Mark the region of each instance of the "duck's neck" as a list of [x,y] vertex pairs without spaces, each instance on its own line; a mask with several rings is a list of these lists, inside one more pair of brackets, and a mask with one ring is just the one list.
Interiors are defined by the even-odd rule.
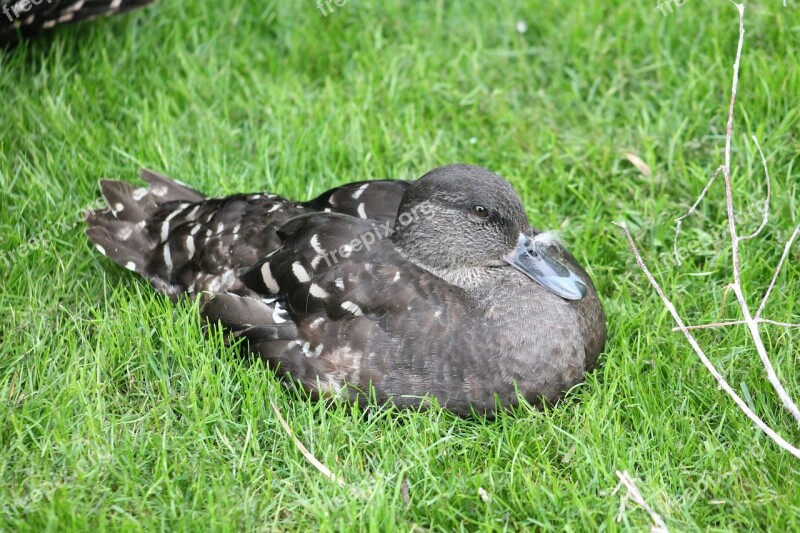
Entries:
[[485,287],[494,285],[496,281],[496,268],[486,267],[453,267],[429,262],[415,254],[413,249],[405,248],[397,245],[397,249],[403,257],[423,269],[451,284],[461,288],[471,294],[480,294]]
[[497,269],[490,266],[465,265],[465,253],[458,254],[460,250],[458,243],[449,242],[447,235],[440,235],[440,239],[430,239],[430,235],[441,234],[441,228],[437,226],[426,225],[427,220],[420,220],[413,224],[403,225],[399,220],[395,225],[395,231],[392,235],[391,239],[397,251],[407,260],[450,283],[471,293],[483,287],[493,284],[493,275]]

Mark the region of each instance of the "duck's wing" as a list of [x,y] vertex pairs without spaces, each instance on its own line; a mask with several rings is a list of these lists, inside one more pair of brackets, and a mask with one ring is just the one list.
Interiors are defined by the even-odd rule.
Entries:
[[33,35],[44,29],[51,28],[58,25],[92,19],[101,16],[109,16],[129,11],[150,4],[154,0],[41,0],[37,2],[13,0],[0,0],[0,46],[16,44],[19,38]]
[[[313,392],[339,393],[347,384],[347,393],[352,397],[374,385],[378,401],[392,399],[396,405],[418,405],[425,394],[433,394],[451,410],[468,415],[470,395],[482,387],[484,383],[473,383],[474,390],[459,389],[459,384],[469,387],[469,378],[464,378],[465,366],[480,367],[483,343],[468,325],[474,314],[465,293],[404,259],[395,249],[379,223],[339,214],[317,213],[294,218],[277,232],[284,244],[239,278],[258,297],[233,294],[218,295],[204,302],[203,313],[212,321],[220,320],[226,328],[248,339],[250,349]],[[273,338],[261,334],[263,328],[253,333],[252,314],[257,297],[276,299],[285,311],[283,318],[296,326],[295,338],[288,339],[277,333]],[[263,308],[260,323],[269,322],[269,309]]]
[[242,194],[219,198],[209,198],[181,183],[143,168],[141,177],[150,187],[138,188],[124,181],[101,180],[100,189],[109,208],[92,211],[87,217],[87,234],[102,253],[121,265],[146,277],[156,289],[174,298],[184,294],[192,296],[200,292],[238,291],[242,288],[237,276],[283,244],[276,231],[293,217],[310,212],[327,210],[357,215],[365,210],[379,218],[394,217],[405,183],[389,181],[361,182],[332,189],[310,202],[298,203],[270,194]]
[[388,220],[394,221],[404,192],[409,182],[398,180],[374,180],[350,183],[327,191],[313,200],[303,203],[304,207],[315,211],[340,213],[363,219],[377,220],[382,222]]

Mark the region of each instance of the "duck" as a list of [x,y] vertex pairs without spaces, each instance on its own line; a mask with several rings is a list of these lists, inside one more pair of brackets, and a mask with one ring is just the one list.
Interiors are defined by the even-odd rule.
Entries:
[[459,415],[492,417],[525,401],[538,408],[556,403],[595,367],[606,340],[606,318],[591,277],[557,237],[531,226],[520,198],[506,179],[479,166],[455,164],[435,168],[415,180],[375,180],[346,183],[307,201],[295,201],[264,192],[209,198],[185,184],[146,169],[141,170],[142,188],[124,181],[100,180],[99,187],[107,207],[88,212],[86,235],[103,256],[147,279],[154,289],[174,300],[196,301],[206,324],[221,326],[231,341],[242,339],[245,350],[291,381],[297,382],[314,397],[424,409],[435,405]]

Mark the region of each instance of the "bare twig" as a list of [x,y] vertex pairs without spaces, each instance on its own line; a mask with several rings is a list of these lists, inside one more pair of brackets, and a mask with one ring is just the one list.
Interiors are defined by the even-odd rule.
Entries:
[[337,484],[341,487],[347,486],[343,479],[335,475],[308,450],[300,440],[296,437],[291,428],[281,414],[274,402],[270,401],[272,408],[276,415],[281,425],[290,437],[296,447],[311,464],[320,472],[331,481]]
[[739,240],[735,223],[730,170],[731,147],[735,101],[737,92],[739,70],[744,37],[744,4],[734,4],[739,14],[739,36],[736,55],[733,70],[733,75],[729,108],[726,130],[726,137],[724,154],[723,175],[725,182],[726,202],[729,230],[731,241],[734,282],[735,286],[741,284],[739,264]]
[[741,240],[749,240],[759,235],[768,222],[771,196],[771,186],[766,159],[755,135],[751,136],[751,137],[755,144],[761,157],[762,163],[764,169],[766,185],[766,197],[764,201],[764,207],[762,220],[758,228],[751,234],[740,239]]
[[650,531],[653,533],[668,533],[669,531],[662,517],[651,508],[642,495],[635,483],[633,479],[627,471],[616,471],[616,475],[620,480],[620,485],[618,485],[614,492],[618,490],[621,484],[627,489],[627,494],[624,496],[620,506],[620,512],[617,517],[618,523],[621,519],[621,516],[624,509],[624,502],[627,497],[631,498],[635,503],[641,507],[647,512],[654,524]]
[[[737,298],[743,317],[744,324],[748,327],[758,354],[766,371],[768,379],[785,408],[800,425],[800,411],[778,378],[761,338],[757,320],[752,316],[742,290],[739,247],[742,238],[738,236],[735,219],[735,214],[731,181],[731,150],[734,112],[744,35],[744,5],[734,3],[739,15],[739,36],[734,64],[727,123],[723,165],[717,169],[698,199],[687,214],[677,220],[679,231],[681,220],[695,209],[721,170],[724,178],[728,227],[731,240],[731,256],[734,281],[730,286]],[[766,160],[756,138],[753,137],[762,159],[768,184],[769,178]],[[673,249],[677,257],[677,230]],[[763,227],[764,221],[753,235],[757,235]],[[765,297],[768,297],[773,285],[771,284]],[[768,203],[771,192],[768,185]],[[769,214],[765,208],[765,217]]]
[[691,346],[702,362],[716,380],[720,388],[728,394],[751,421],[765,433],[771,439],[783,449],[800,459],[800,450],[789,443],[773,430],[759,417],[755,414],[725,380],[707,357],[679,315],[674,306],[664,293],[658,283],[652,275],[643,260],[626,224],[624,223],[614,223],[621,227],[624,231],[629,244],[635,256],[637,263],[657,293]]
[[800,231],[800,223],[795,229],[787,242],[772,279],[767,290],[755,315],[756,319],[759,319],[765,308],[768,299],[773,289],[783,265],[784,262],[789,253],[793,243]]
[[[734,325],[746,325],[746,320],[736,320],[734,321],[729,321],[712,323],[695,325],[687,325],[686,329],[692,330],[699,329],[707,329],[716,328]],[[755,322],[789,328],[800,328],[800,324],[788,323],[755,317]],[[681,328],[673,326],[672,331],[681,331]]]
[[717,177],[724,167],[721,165],[716,170],[695,202],[685,214],[675,219],[676,227],[673,242],[673,252],[676,262],[680,267],[681,263],[677,247],[677,243],[680,232],[681,231],[682,221],[694,212]]
[[800,410],[788,394],[779,379],[771,363],[760,335],[757,321],[751,316],[741,289],[740,284],[734,284],[733,289],[738,299],[747,326],[750,332],[760,358],[766,370],[768,379],[772,385],[782,402],[784,406],[800,425]]
[[[753,339],[757,351],[767,373],[767,377],[781,400],[784,406],[800,425],[800,410],[788,394],[776,374],[763,344],[758,327],[758,323],[752,317],[742,291],[739,249],[740,238],[737,233],[734,210],[730,166],[734,108],[738,82],[739,67],[744,38],[744,12],[745,6],[741,4],[734,4],[739,14],[739,37],[734,68],[726,134],[723,175],[725,182],[726,202],[729,230],[731,238],[731,247],[734,281],[732,288],[737,297],[744,319]],[[760,152],[760,146],[756,143]],[[765,167],[767,162],[763,160]]]

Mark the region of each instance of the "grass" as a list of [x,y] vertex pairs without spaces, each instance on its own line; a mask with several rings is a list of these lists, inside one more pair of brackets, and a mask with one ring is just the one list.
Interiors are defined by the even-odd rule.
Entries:
[[[713,383],[638,270],[615,220],[627,219],[655,274],[692,324],[737,315],[732,297],[722,309],[723,288],[730,278],[721,183],[684,227],[681,267],[671,260],[673,218],[684,213],[722,158],[731,68],[738,36],[736,10],[725,1],[689,2],[663,17],[652,2],[380,2],[350,1],[324,18],[312,2],[163,2],[135,14],[65,28],[0,56],[0,336],[0,530],[401,529],[462,530],[491,529],[643,530],[651,524],[646,514],[629,503],[617,523],[620,501],[615,470],[629,470],[645,497],[673,530],[790,529],[800,521],[800,465],[763,436]],[[139,166],[149,166],[213,194],[267,190],[303,199],[345,181],[373,177],[415,178],[434,166],[458,161],[483,165],[511,179],[536,225],[559,229],[594,277],[609,316],[609,340],[598,371],[546,413],[524,408],[493,421],[459,419],[438,409],[422,413],[378,409],[366,414],[342,403],[327,407],[281,385],[270,372],[243,360],[218,337],[204,338],[195,307],[169,304],[133,275],[100,257],[85,240],[79,212],[97,200],[99,176],[135,179]],[[764,198],[760,159],[748,135],[758,135],[773,177],[773,219],[762,239],[744,244],[743,281],[748,295],[757,303],[799,214],[797,169],[800,151],[800,19],[795,2],[749,4],[733,149],[737,207],[744,213]],[[698,333],[712,360],[751,406],[790,441],[800,443],[800,431],[775,398],[746,333],[742,328]],[[797,334],[767,326],[764,334],[780,376],[795,399],[800,398]],[[800,270],[795,249],[765,315],[776,320],[800,322]],[[307,463],[278,423],[269,403],[274,400],[297,435],[321,461],[366,495],[361,499],[327,481]],[[625,152],[637,153],[654,171],[649,179],[622,157]],[[742,216],[743,233],[757,225],[757,216]]]

